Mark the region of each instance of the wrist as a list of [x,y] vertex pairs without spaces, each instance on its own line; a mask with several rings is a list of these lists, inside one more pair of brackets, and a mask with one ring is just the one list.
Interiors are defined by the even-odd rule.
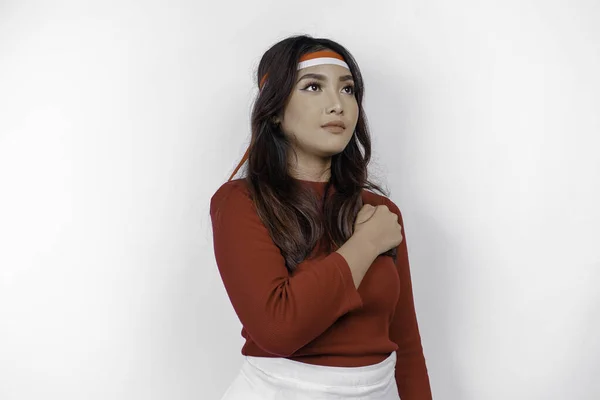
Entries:
[[363,234],[359,232],[352,235],[351,239],[357,247],[361,248],[362,251],[371,255],[374,260],[381,252],[375,244],[370,238]]

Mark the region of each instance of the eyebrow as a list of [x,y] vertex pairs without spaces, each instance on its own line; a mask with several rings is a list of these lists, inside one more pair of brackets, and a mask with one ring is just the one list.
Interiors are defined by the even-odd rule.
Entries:
[[[312,73],[308,73],[304,75],[299,79],[298,79],[297,83],[304,79],[307,79],[312,78],[326,82],[328,80],[326,76],[321,74]],[[339,77],[339,81],[342,82],[350,80],[354,81],[353,80],[353,76],[351,75],[344,75]]]

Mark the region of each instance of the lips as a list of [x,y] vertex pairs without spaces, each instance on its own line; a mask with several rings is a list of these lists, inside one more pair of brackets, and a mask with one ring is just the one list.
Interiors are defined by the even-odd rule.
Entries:
[[328,127],[339,127],[343,129],[345,128],[345,124],[341,121],[333,121],[321,126],[325,128]]
[[332,133],[336,133],[338,134],[344,132],[345,132],[345,128],[342,127],[337,125],[329,125],[321,127],[324,130]]

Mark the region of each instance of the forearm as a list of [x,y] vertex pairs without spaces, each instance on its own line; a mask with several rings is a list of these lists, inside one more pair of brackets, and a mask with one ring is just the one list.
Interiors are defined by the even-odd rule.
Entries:
[[351,271],[355,287],[358,288],[367,271],[374,261],[379,255],[376,248],[368,241],[357,235],[353,235],[336,251],[346,259]]

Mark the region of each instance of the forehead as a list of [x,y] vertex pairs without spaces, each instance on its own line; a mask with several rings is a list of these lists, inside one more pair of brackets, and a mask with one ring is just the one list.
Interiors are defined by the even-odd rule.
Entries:
[[340,76],[352,75],[351,71],[344,67],[338,65],[332,64],[324,64],[322,65],[317,65],[304,68],[297,71],[297,80],[301,79],[303,75],[308,74],[316,74],[323,75],[325,80],[332,80],[337,81]]

